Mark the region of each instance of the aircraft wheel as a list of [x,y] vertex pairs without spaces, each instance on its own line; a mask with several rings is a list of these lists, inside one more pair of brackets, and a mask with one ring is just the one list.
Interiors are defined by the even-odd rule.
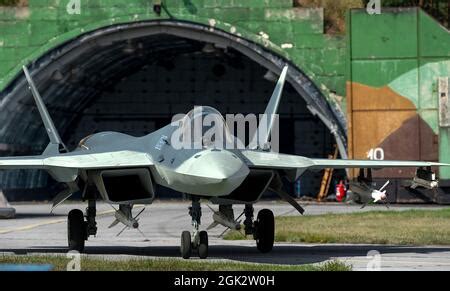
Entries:
[[208,235],[206,231],[201,231],[199,234],[199,244],[198,249],[199,257],[202,259],[206,259],[208,255]]
[[74,250],[80,252],[84,250],[86,235],[86,224],[84,220],[84,216],[82,211],[78,209],[74,209],[69,212],[68,217],[67,229],[68,237],[68,244],[69,250]]
[[272,211],[268,209],[263,209],[258,212],[257,221],[255,221],[256,231],[256,235],[255,235],[257,247],[260,252],[265,253],[269,252],[272,250],[274,242],[274,233],[275,227],[274,216]]
[[191,235],[189,231],[183,231],[181,237],[181,243],[180,247],[181,255],[184,259],[189,259],[191,255],[192,246],[191,241]]

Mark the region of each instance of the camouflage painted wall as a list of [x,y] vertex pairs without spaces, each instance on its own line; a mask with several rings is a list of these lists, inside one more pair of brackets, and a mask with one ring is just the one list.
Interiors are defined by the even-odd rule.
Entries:
[[153,0],[80,0],[81,6],[80,14],[68,14],[66,7],[70,0],[29,0],[29,6],[18,8],[0,7],[0,92],[20,71],[22,65],[42,55],[50,49],[85,32],[109,25],[127,22],[162,19],[175,19],[195,22],[220,29],[256,42],[296,63],[307,75],[311,77],[337,110],[345,117],[345,104],[341,104],[345,91],[345,66],[342,61],[345,57],[345,38],[341,36],[331,36],[323,34],[323,9],[311,9],[293,8],[293,0],[248,0],[244,1],[228,0],[163,0],[165,8],[159,16],[153,12]]
[[[381,15],[369,15],[363,10],[350,11],[348,19],[347,37],[323,34],[323,9],[311,9],[293,8],[293,0],[164,0],[165,8],[159,16],[152,11],[153,0],[81,0],[81,14],[68,14],[66,7],[70,0],[29,0],[29,6],[17,8],[0,7],[0,92],[20,73],[21,66],[41,56],[54,47],[82,34],[108,25],[135,21],[165,19],[177,19],[199,23],[223,30],[251,40],[292,61],[312,79],[324,94],[333,108],[342,113],[347,112],[350,157],[365,158],[372,148],[379,158],[380,149],[384,150],[384,158],[439,160],[450,163],[448,144],[450,137],[446,129],[438,128],[437,76],[449,76],[450,40],[448,31],[423,12],[416,9],[406,9],[394,11],[383,10]],[[450,170],[442,173],[444,178],[450,178]],[[395,175],[402,177],[405,173],[396,171]]]
[[[351,11],[347,20],[350,30],[348,34],[348,53],[349,63],[347,72],[348,80],[347,84],[349,156],[355,158],[367,158],[370,154],[376,158],[395,159],[408,159],[450,162],[449,143],[447,129],[439,128],[438,117],[439,110],[437,81],[439,77],[450,77],[450,32],[421,10],[412,8],[408,9],[382,11],[381,15],[368,16],[365,12],[358,10]],[[383,177],[403,177],[410,176],[412,172],[398,169],[378,171],[374,176]],[[450,171],[441,171],[441,178],[450,178]]]

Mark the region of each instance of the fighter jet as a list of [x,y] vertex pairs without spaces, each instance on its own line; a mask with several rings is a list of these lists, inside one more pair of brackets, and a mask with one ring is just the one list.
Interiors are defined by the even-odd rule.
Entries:
[[[284,178],[295,180],[307,170],[357,168],[377,169],[387,167],[414,167],[449,166],[445,164],[420,161],[387,161],[331,159],[317,159],[274,152],[270,147],[271,135],[280,101],[288,67],[284,66],[264,114],[266,122],[261,122],[252,141],[257,140],[256,146],[249,146],[230,148],[217,146],[223,143],[228,143],[234,136],[228,128],[220,112],[211,107],[196,107],[181,119],[142,137],[135,137],[117,132],[101,132],[85,137],[73,151],[69,151],[61,139],[29,72],[24,65],[23,70],[48,135],[50,142],[41,155],[35,156],[9,157],[0,158],[0,169],[44,169],[58,182],[63,183],[68,187],[56,196],[53,207],[57,206],[73,194],[79,191],[87,205],[86,212],[76,209],[69,211],[67,227],[69,250],[83,251],[87,238],[97,233],[96,216],[96,204],[99,199],[116,206],[115,220],[110,227],[122,222],[127,228],[139,228],[138,218],[132,215],[133,206],[140,204],[151,204],[157,195],[155,186],[160,185],[186,194],[192,202],[189,211],[192,221],[192,231],[183,231],[181,235],[180,251],[183,258],[189,258],[195,251],[201,259],[208,257],[208,233],[201,229],[201,200],[220,205],[215,213],[213,227],[218,224],[231,228],[240,228],[240,224],[234,217],[233,204],[245,204],[243,227],[246,234],[254,237],[258,250],[264,253],[271,251],[274,243],[274,215],[270,209],[260,210],[255,220],[253,206],[261,197],[263,193],[269,190],[278,194],[303,214],[303,209],[282,187]],[[222,138],[213,137],[208,130],[193,138],[190,129],[211,115],[215,125],[222,125]],[[179,147],[179,141],[192,147]]]

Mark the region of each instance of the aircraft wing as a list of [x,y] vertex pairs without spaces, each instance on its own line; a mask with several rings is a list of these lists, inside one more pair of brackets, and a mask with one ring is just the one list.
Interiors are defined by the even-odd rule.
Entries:
[[342,169],[349,168],[370,168],[375,169],[401,167],[417,167],[440,166],[450,166],[450,164],[420,161],[406,161],[384,160],[357,160],[335,159],[313,159],[300,156],[283,154],[271,152],[245,150],[241,152],[247,162],[247,165],[251,168],[265,168],[290,170],[297,169],[316,169],[318,170],[328,168]]
[[6,157],[0,158],[0,169],[42,169],[47,170],[53,168],[82,169],[92,169],[115,168],[136,167],[149,166],[153,165],[152,158],[145,153],[130,151],[121,151],[94,153],[81,151],[64,154],[60,154],[52,156],[42,156]]
[[420,161],[390,160],[363,160],[329,159],[312,159],[314,164],[313,169],[318,169],[333,168],[337,169],[354,168],[369,168],[378,169],[385,168],[408,167],[420,167],[443,166],[450,166],[450,164],[439,163],[435,162]]
[[17,169],[39,169],[46,170],[53,178],[59,182],[63,182],[68,183],[76,180],[81,170],[113,168],[113,169],[135,167],[148,167],[153,165],[152,158],[145,153],[130,151],[124,151],[102,152],[96,153],[80,151],[76,152],[47,156],[43,155],[39,156],[17,157],[8,157],[0,158],[0,170]]

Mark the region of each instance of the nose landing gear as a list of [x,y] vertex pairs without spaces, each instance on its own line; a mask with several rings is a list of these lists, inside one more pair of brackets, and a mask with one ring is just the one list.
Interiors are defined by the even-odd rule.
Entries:
[[183,231],[181,237],[181,241],[180,248],[181,256],[185,259],[189,259],[191,255],[193,250],[197,251],[200,258],[203,259],[207,258],[208,254],[208,235],[206,231],[198,231],[201,223],[201,210],[200,199],[197,197],[192,197],[192,205],[189,209],[189,213],[192,218],[193,235],[188,231]]

